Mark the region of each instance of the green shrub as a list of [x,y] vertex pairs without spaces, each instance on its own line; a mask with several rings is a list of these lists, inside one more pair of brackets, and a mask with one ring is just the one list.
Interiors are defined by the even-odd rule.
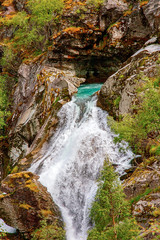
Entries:
[[99,188],[97,192],[96,197],[91,209],[91,218],[94,223],[94,228],[89,231],[88,240],[112,240],[116,239],[129,240],[133,239],[138,236],[139,232],[138,226],[133,218],[131,218],[130,213],[129,205],[125,198],[122,188],[117,175],[108,160],[107,160],[101,173],[99,180]]
[[154,190],[147,188],[144,193],[138,195],[130,200],[131,205],[136,203],[143,197],[149,194]]
[[154,133],[158,134],[160,130],[160,89],[158,83],[157,85],[158,80],[156,79],[153,83],[153,81],[147,78],[146,80],[145,78],[145,84],[138,90],[139,92],[139,96],[140,102],[136,105],[134,106],[135,114],[128,114],[124,115],[122,120],[118,122],[114,121],[113,118],[109,117],[109,123],[111,127],[115,132],[119,134],[119,140],[123,139],[129,142],[131,146],[135,145],[138,149],[139,148],[138,144],[139,144],[141,140],[146,139],[150,133]]
[[2,134],[2,130],[3,130],[5,125],[6,125],[5,121],[6,119],[10,114],[10,112],[8,110],[8,104],[9,106],[8,99],[6,85],[6,83],[7,75],[0,75],[0,134],[1,132],[0,136]]
[[63,228],[58,226],[57,222],[54,222],[54,224],[50,225],[47,224],[46,220],[42,220],[41,223],[41,227],[33,232],[32,236],[32,240],[48,240],[46,239],[53,240],[64,240],[65,238],[65,232]]
[[13,62],[15,55],[21,52],[23,53],[29,50],[35,51],[40,50],[46,50],[47,45],[50,39],[52,31],[57,22],[58,19],[62,11],[63,7],[63,0],[28,0],[26,5],[28,9],[29,13],[22,11],[14,15],[11,19],[7,19],[3,20],[3,24],[11,27],[13,32],[14,32],[13,36],[11,40],[5,40],[4,55],[1,64],[4,66],[6,66]]
[[114,101],[114,106],[118,108],[121,98],[121,96],[118,96]]
[[98,7],[105,1],[103,0],[89,0],[86,2],[90,5],[94,5],[92,6]]

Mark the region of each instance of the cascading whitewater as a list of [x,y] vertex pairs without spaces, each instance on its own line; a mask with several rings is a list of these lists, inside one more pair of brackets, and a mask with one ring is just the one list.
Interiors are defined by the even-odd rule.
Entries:
[[67,240],[87,240],[87,232],[90,227],[89,210],[94,199],[97,189],[96,180],[103,165],[104,160],[107,156],[116,166],[116,170],[121,174],[123,174],[124,170],[130,167],[130,160],[134,157],[131,151],[127,149],[127,143],[117,145],[113,142],[114,136],[107,124],[107,113],[96,106],[97,96],[87,96],[90,91],[93,92],[97,90],[97,85],[93,85],[89,84],[80,88],[80,94],[73,98],[72,101],[64,105],[58,113],[59,119],[59,124],[56,131],[50,141],[47,150],[42,158],[34,163],[30,169],[32,171],[39,175],[41,183],[46,186],[48,190],[51,194],[55,203],[59,206],[66,226],[66,232]]

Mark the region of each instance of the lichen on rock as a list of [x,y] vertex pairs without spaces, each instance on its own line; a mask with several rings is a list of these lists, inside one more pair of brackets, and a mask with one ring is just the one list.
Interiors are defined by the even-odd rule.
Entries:
[[77,91],[77,87],[86,80],[83,78],[78,78],[73,75],[68,71],[63,71],[46,65],[32,64],[21,64],[19,71],[19,81],[14,94],[14,103],[15,103],[13,111],[14,111],[12,118],[12,126],[9,136],[11,140],[10,143],[11,145],[9,153],[12,163],[16,163],[18,159],[22,158],[29,153],[39,146],[41,141],[41,146],[43,145],[42,141],[45,136],[45,142],[49,136],[49,132],[50,128],[54,128],[58,122],[57,113],[63,104],[70,100],[71,96]]
[[21,234],[25,236],[26,239],[31,239],[31,235],[40,225],[40,221],[45,220],[49,224],[55,224],[59,227],[63,229],[62,219],[59,211],[57,207],[53,202],[51,197],[46,188],[39,183],[38,179],[39,177],[30,172],[21,172],[14,174],[10,174],[2,181],[0,191],[1,189],[0,200],[0,217],[9,225],[19,230]]

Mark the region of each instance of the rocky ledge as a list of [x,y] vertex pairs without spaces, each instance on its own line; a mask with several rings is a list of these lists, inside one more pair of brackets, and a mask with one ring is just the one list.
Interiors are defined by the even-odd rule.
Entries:
[[[51,67],[46,64],[40,64],[39,62],[33,63],[22,64],[19,69],[19,76],[18,83],[14,91],[14,95],[13,96],[14,100],[13,113],[10,120],[10,126],[9,137],[10,147],[9,156],[11,160],[11,164],[12,166],[17,163],[17,161],[27,155],[31,156],[36,154],[41,149],[43,145],[49,138],[55,129],[58,123],[57,113],[60,108],[64,104],[69,101],[73,93],[77,92],[77,87],[86,80],[83,78],[79,78],[75,76],[69,71],[65,71]],[[25,163],[25,169],[29,166]]]
[[115,117],[115,118],[119,118],[119,116],[124,115],[128,113],[133,114],[133,108],[131,107],[139,101],[138,96],[138,92],[137,90],[144,81],[146,77],[151,78],[158,76],[159,72],[159,64],[160,44],[152,44],[141,49],[129,58],[123,65],[116,73],[109,77],[100,90],[99,99],[98,105],[107,110],[109,114]]
[[0,217],[9,225],[19,230],[22,236],[26,239],[31,239],[31,234],[37,229],[41,226],[41,221],[45,220],[47,225],[54,225],[63,230],[63,226],[60,213],[57,207],[53,202],[51,197],[46,188],[39,183],[38,179],[39,177],[30,172],[22,172],[8,175],[1,183],[0,192],[1,190],[0,197]]

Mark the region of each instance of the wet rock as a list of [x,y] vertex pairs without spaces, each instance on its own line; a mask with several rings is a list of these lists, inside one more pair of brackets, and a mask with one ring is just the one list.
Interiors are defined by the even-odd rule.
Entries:
[[136,166],[134,166],[130,168],[126,170],[125,169],[125,174],[120,177],[120,181],[121,179],[122,181],[129,178],[133,173],[136,169]]
[[31,233],[40,226],[40,221],[44,219],[46,220],[48,224],[52,224],[56,223],[56,225],[62,227],[61,217],[57,207],[53,202],[51,197],[46,188],[39,183],[38,179],[39,177],[35,175],[30,172],[22,172],[18,173],[9,175],[2,181],[0,191],[1,189],[0,202],[0,217],[9,225],[19,230],[27,239],[31,239]]

